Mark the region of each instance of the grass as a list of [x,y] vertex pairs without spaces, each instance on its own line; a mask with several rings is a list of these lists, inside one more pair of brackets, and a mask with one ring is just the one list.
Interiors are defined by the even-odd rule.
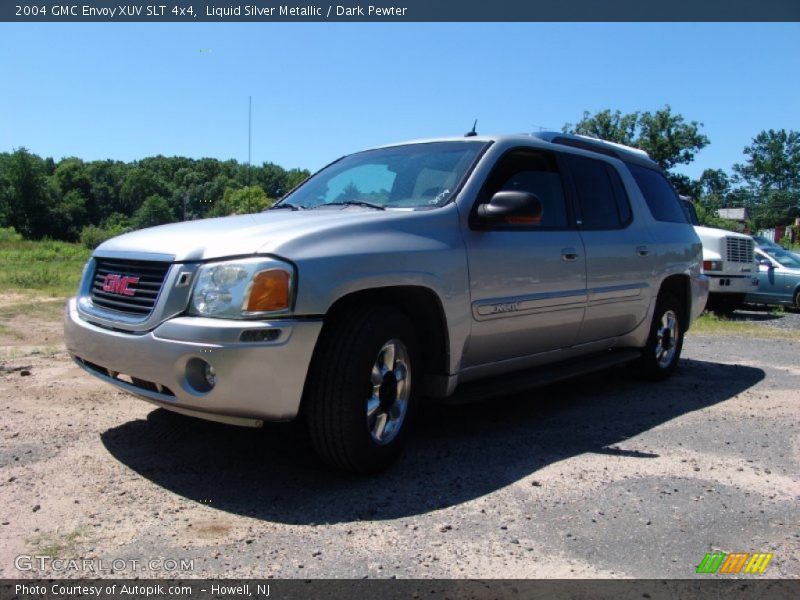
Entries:
[[61,297],[55,297],[51,299],[45,299],[34,302],[21,302],[5,305],[0,305],[0,319],[10,319],[16,316],[21,315],[31,316],[44,321],[60,319],[64,309],[65,303]]
[[85,527],[80,527],[70,532],[62,534],[55,532],[41,534],[33,538],[27,540],[37,554],[47,556],[54,558],[69,558],[77,555],[81,546],[85,545],[88,540],[87,531]]
[[22,339],[24,338],[23,334],[16,330],[10,327],[0,324],[0,336],[9,337],[16,339]]
[[687,335],[729,335],[791,341],[800,341],[800,330],[786,330],[745,321],[731,320],[727,318],[718,316],[712,313],[703,313],[693,324]]
[[20,239],[14,236],[0,236],[0,290],[51,296],[52,297],[64,298],[74,293],[78,285],[83,266],[90,256],[90,251],[81,245],[51,240],[33,241]]
[[[7,361],[23,358],[28,358],[34,356],[51,357],[63,353],[65,350],[63,346],[57,345],[43,345],[45,346],[23,347],[4,347],[0,346],[0,359]],[[24,339],[24,335],[23,337],[18,339]]]

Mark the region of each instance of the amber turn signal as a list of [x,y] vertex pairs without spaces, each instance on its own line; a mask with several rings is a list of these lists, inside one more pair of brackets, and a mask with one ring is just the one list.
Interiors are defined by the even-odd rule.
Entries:
[[282,269],[269,269],[256,274],[251,283],[244,311],[249,312],[267,312],[287,309],[289,305],[290,293],[290,274]]

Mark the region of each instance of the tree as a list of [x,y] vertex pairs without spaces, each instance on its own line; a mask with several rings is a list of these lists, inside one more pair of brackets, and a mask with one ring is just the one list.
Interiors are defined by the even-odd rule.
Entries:
[[169,195],[170,190],[166,182],[160,179],[157,174],[138,164],[127,173],[120,189],[119,196],[119,212],[130,214],[143,204],[145,200],[151,196],[159,196],[163,198]]
[[747,162],[742,164],[736,164],[733,169],[741,179],[749,187],[762,193],[775,191],[796,192],[800,191],[800,132],[781,130],[777,131],[773,130],[761,131],[753,140],[752,144],[745,147],[743,152],[747,158]]
[[49,212],[50,200],[50,189],[47,184],[47,173],[45,161],[22,147],[4,158],[0,165],[2,169],[0,176],[0,214],[4,220],[0,226],[12,226],[25,237],[38,239],[50,234]]
[[[686,122],[682,115],[673,114],[670,105],[654,112],[636,112],[624,115],[619,110],[612,112],[607,109],[592,115],[588,112],[584,112],[583,119],[574,125],[568,123],[562,128],[565,133],[579,134],[636,147],[646,151],[666,172],[678,165],[692,162],[697,152],[709,143],[708,138],[699,131],[703,124],[695,121]],[[685,176],[669,173],[671,179],[679,192],[691,195],[696,191],[690,179]]]
[[564,125],[562,131],[566,133],[581,135],[628,145],[635,145],[640,114],[636,112],[623,115],[618,109],[612,113],[608,108],[593,115],[588,111],[584,111],[582,120],[574,125],[568,123]]
[[76,191],[85,199],[89,198],[92,184],[90,176],[85,164],[81,159],[75,157],[62,159],[55,168],[53,176],[58,187],[63,195],[71,191]]
[[225,190],[223,198],[221,202],[217,203],[212,211],[212,216],[223,216],[237,214],[245,214],[259,212],[272,205],[275,201],[269,198],[260,186],[253,186],[236,189],[229,188]]
[[51,228],[47,235],[69,241],[77,241],[82,229],[87,223],[87,217],[86,202],[84,198],[78,191],[73,189],[64,194],[50,209],[50,218]]
[[286,181],[284,194],[309,178],[311,174],[308,170],[295,168],[286,172]]
[[782,130],[762,130],[743,151],[748,160],[744,163],[734,165],[734,170],[743,186],[754,227],[758,229],[789,224],[800,215],[800,132]]
[[[261,210],[309,176],[309,171],[297,169],[287,170],[270,162],[251,167],[232,160],[221,161],[208,158],[198,160],[182,157],[154,156],[130,163],[107,160],[86,162],[74,156],[57,162],[34,155],[23,148],[11,153],[0,153],[0,227],[13,226],[27,238],[48,236],[71,240],[81,237],[88,246],[130,229],[174,221],[179,218],[188,219]],[[253,187],[245,187],[250,180]]]
[[699,179],[700,192],[706,197],[713,196],[722,199],[731,191],[731,181],[729,176],[721,169],[705,169]]
[[168,202],[165,198],[157,195],[153,195],[148,197],[136,211],[131,219],[131,223],[134,229],[140,229],[173,222],[176,220]]
[[702,124],[695,121],[686,123],[682,115],[673,115],[668,104],[664,109],[659,110],[654,113],[645,112],[641,114],[639,121],[640,130],[636,145],[647,152],[661,167],[667,171],[679,164],[687,164],[692,162],[697,152],[709,144],[709,139],[698,131]]

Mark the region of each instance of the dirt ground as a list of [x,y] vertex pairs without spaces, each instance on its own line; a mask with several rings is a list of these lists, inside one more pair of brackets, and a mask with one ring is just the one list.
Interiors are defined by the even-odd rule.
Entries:
[[[272,424],[262,431],[212,424],[168,413],[109,387],[75,367],[62,348],[59,301],[39,299],[53,306],[3,321],[0,338],[0,577],[134,576],[139,577],[355,577],[450,578],[611,577],[690,578],[707,551],[775,553],[766,573],[773,577],[800,577],[800,360],[800,343],[757,337],[688,335],[680,371],[664,384],[643,384],[617,369],[482,405],[426,408],[404,458],[388,472],[368,479],[332,472],[317,461],[298,427]],[[42,558],[87,559],[94,572],[48,562]],[[4,296],[0,306],[21,302],[20,298]]]

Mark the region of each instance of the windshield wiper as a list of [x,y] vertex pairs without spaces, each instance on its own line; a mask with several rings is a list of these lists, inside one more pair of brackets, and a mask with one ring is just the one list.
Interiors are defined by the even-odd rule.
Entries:
[[353,200],[351,201],[346,201],[325,203],[314,207],[315,208],[330,206],[361,206],[375,209],[380,210],[386,210],[385,206],[365,201],[359,201]]
[[283,209],[289,209],[293,211],[302,210],[304,209],[304,207],[285,202],[271,206],[270,210]]

